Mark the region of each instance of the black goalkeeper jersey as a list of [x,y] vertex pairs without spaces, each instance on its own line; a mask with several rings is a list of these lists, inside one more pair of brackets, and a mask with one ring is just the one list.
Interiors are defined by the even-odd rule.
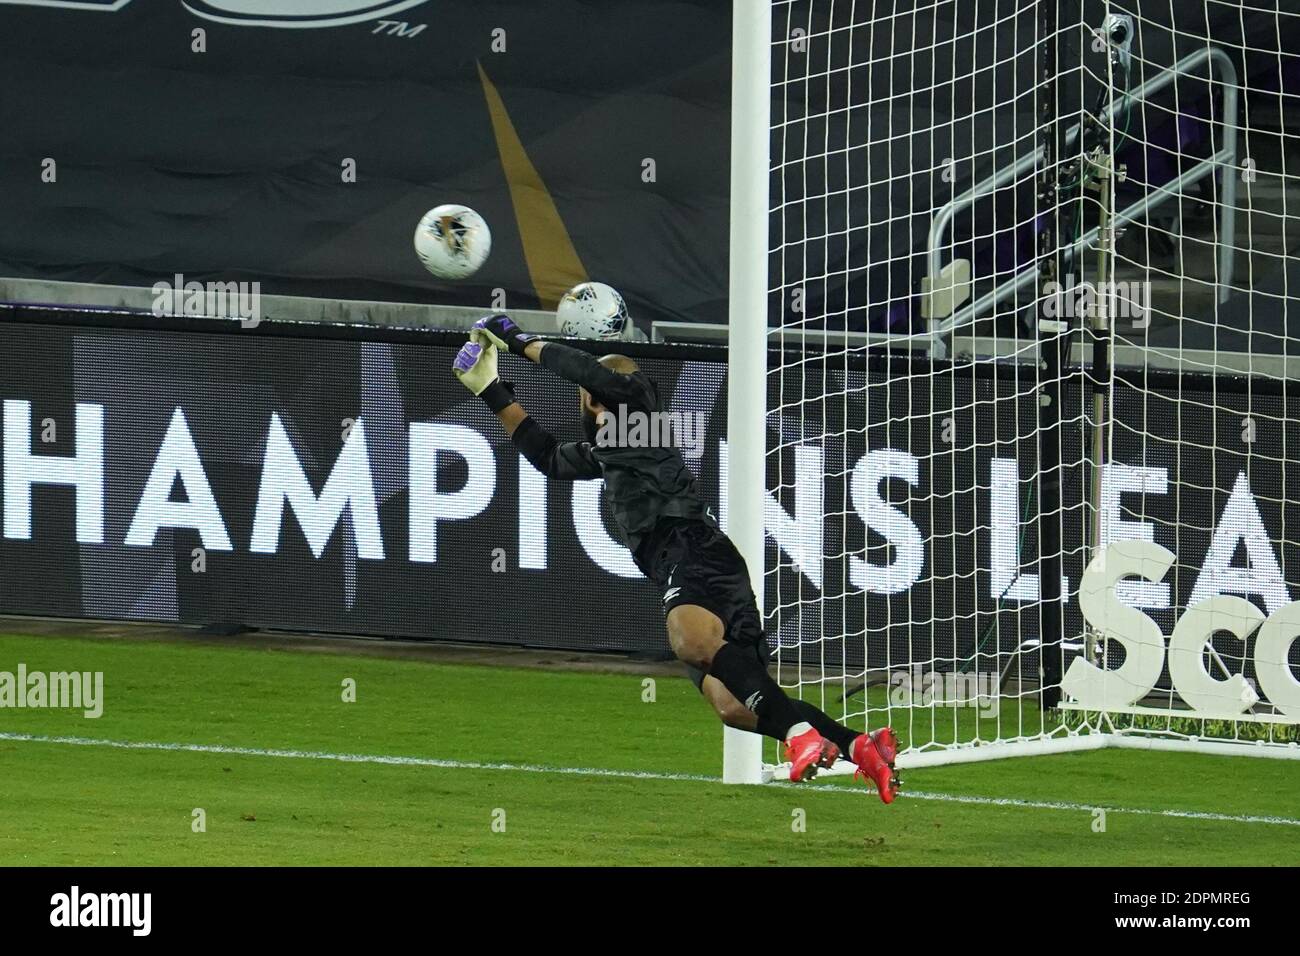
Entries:
[[[586,441],[561,443],[530,416],[516,428],[511,439],[531,464],[550,478],[569,481],[604,478],[616,527],[623,544],[630,549],[639,568],[649,575],[654,542],[674,519],[699,519],[716,527],[716,521],[699,491],[697,482],[677,447],[630,447],[622,445],[596,445]],[[628,375],[609,370],[590,354],[551,341],[542,348],[540,363],[561,377],[586,389],[605,409],[647,413],[662,412],[656,384],[641,371]]]

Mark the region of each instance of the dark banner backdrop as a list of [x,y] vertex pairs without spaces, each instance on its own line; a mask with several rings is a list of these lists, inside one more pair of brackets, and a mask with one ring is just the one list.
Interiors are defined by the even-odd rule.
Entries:
[[[180,273],[193,280],[260,281],[265,293],[488,306],[498,288],[512,309],[545,305],[547,283],[599,279],[622,289],[637,320],[725,322],[728,257],[730,49],[730,0],[0,0],[0,276],[145,286]],[[991,0],[875,6],[794,1],[775,6],[774,36],[798,41],[788,59],[779,48],[773,89],[772,196],[773,317],[786,317],[797,287],[803,325],[853,329],[918,328],[925,239],[934,214],[950,199],[1031,148],[1037,137],[1037,9]],[[1277,13],[1183,0],[1139,4],[1141,62],[1165,65],[1211,37],[1231,52],[1260,43],[1262,54],[1241,59],[1243,84],[1254,91],[1278,88]],[[1010,187],[956,217],[946,256],[971,258],[984,291],[994,275],[1009,277],[1032,258],[1032,196]],[[439,284],[419,266],[409,244],[423,212],[443,202],[465,202],[484,214],[494,233],[492,258],[470,282]],[[1087,32],[1109,9],[1099,0],[1064,0],[1065,46],[1059,108],[1067,125],[1107,71]],[[1176,130],[1156,114],[1146,135],[1162,150],[1194,151],[1204,146],[1203,90],[1181,102],[1191,117]],[[852,71],[846,90],[825,77]],[[347,160],[355,162],[355,182],[342,178]]]
[[[726,321],[730,3],[717,0],[496,0],[355,0],[110,0],[64,3],[0,0],[0,275],[143,286],[180,272],[190,279],[260,280],[264,293],[488,306],[494,289],[504,289],[512,308],[538,307],[486,89],[499,93],[506,122],[549,196],[588,276],[618,286],[639,319]],[[458,201],[478,209],[493,229],[492,259],[469,283],[441,284],[422,269],[410,246],[416,224],[427,208]],[[57,162],[57,182],[41,179],[46,158]],[[356,182],[342,181],[344,160],[356,161]],[[548,233],[541,244],[551,250],[566,238]],[[203,53],[193,49],[196,29],[206,32]]]
[[[234,329],[228,333],[2,322],[0,326],[0,385],[10,450],[0,463],[10,516],[0,546],[0,609],[28,613],[203,623],[238,622],[270,627],[581,648],[665,651],[658,599],[608,533],[598,483],[549,483],[523,461],[487,409],[456,382],[449,369],[462,339],[437,334],[308,339]],[[715,354],[712,361],[640,357],[676,408],[705,416],[710,437],[695,465],[715,502],[723,370]],[[330,512],[316,539],[307,531],[313,520],[295,497],[259,537],[255,519],[260,492],[293,485],[301,471],[314,494],[328,503],[331,473],[350,489],[372,487],[377,534],[347,506]],[[531,411],[562,438],[578,438],[577,390],[529,364],[506,356],[502,364]],[[89,499],[63,484],[14,485],[29,406],[32,456],[94,455],[103,465],[85,464]],[[134,539],[131,531],[146,496],[157,514],[181,502],[204,504],[203,486],[212,490],[205,529],[164,527]],[[17,514],[30,494],[30,536],[24,540]],[[268,454],[268,435],[286,437],[291,453]],[[162,482],[149,497],[145,485],[156,468]],[[355,460],[343,452],[350,440],[363,453]],[[203,548],[204,570],[195,572],[196,548]],[[92,521],[95,500],[102,500],[102,521]]]
[[[657,594],[611,537],[597,482],[549,483],[524,463],[482,404],[465,393],[448,370],[461,338],[441,333],[263,323],[256,329],[209,321],[0,308],[0,400],[4,401],[0,472],[0,612],[202,624],[236,622],[261,627],[668,655]],[[789,666],[929,663],[944,671],[973,659],[982,672],[1037,632],[1037,544],[1033,531],[1036,391],[1012,366],[955,369],[917,360],[861,363],[839,355],[792,364],[770,377],[769,482],[780,510],[769,515],[766,598],[771,641]],[[1179,557],[1166,594],[1145,605],[1167,633],[1194,595],[1240,593],[1270,612],[1296,592],[1296,582],[1269,576],[1268,554],[1283,568],[1300,566],[1295,534],[1300,514],[1285,493],[1287,475],[1300,468],[1300,426],[1281,414],[1288,395],[1222,380],[1210,403],[1205,381],[1154,378],[1117,384],[1115,459],[1126,475],[1111,502],[1113,520],[1141,525]],[[726,378],[721,350],[681,346],[625,346],[657,380],[671,409],[702,416],[706,440],[692,466],[719,514]],[[1067,390],[1065,533],[1069,634],[1081,627],[1074,599],[1082,572],[1087,488],[1078,395]],[[575,389],[528,363],[503,357],[503,372],[531,412],[563,438],[577,438]],[[1254,420],[1253,442],[1231,447],[1245,417]],[[1250,658],[1245,649],[1219,640],[1226,658]]]

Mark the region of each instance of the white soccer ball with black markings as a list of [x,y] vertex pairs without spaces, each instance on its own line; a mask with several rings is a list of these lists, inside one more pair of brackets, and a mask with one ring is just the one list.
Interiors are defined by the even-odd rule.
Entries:
[[587,339],[606,340],[628,340],[633,327],[624,299],[615,288],[600,282],[585,282],[574,287],[564,294],[556,311],[561,334]]
[[414,248],[425,268],[436,277],[449,280],[463,279],[472,276],[486,261],[491,251],[491,233],[484,219],[470,207],[457,204],[445,204],[432,209],[422,217],[414,235]]

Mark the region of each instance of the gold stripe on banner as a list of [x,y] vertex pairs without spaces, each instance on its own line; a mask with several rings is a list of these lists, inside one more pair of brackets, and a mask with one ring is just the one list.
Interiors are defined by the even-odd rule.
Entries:
[[555,310],[562,295],[574,285],[588,280],[587,274],[553,200],[518,136],[500,95],[479,63],[478,69],[487,102],[502,166],[508,183],[526,263],[534,289],[543,308]]

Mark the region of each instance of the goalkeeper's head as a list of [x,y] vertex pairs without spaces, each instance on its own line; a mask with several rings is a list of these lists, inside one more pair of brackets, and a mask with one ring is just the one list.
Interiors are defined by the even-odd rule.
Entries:
[[[587,391],[585,388],[579,387],[579,408],[582,432],[587,441],[595,444],[600,423],[600,417],[603,412],[616,410],[608,407],[600,398]],[[614,354],[601,357],[598,361],[612,371],[625,375],[635,374],[639,369],[635,362],[626,356]]]

